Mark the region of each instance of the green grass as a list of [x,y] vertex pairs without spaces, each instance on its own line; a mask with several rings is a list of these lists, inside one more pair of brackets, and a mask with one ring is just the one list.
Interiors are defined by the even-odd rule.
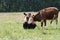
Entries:
[[23,26],[22,26],[24,15],[20,13],[15,14],[17,13],[8,13],[10,14],[4,13],[0,13],[0,40],[60,40],[60,18],[57,20],[59,20],[58,25],[56,30],[55,27],[55,20],[51,26],[49,23],[51,21],[47,21],[47,29],[49,30],[43,29],[41,29],[40,24],[39,22],[36,22],[37,26],[35,29],[26,29],[28,30],[23,29]]

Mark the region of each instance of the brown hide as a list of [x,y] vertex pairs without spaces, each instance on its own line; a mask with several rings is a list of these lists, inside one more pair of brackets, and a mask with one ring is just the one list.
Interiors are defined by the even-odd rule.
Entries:
[[[43,9],[38,12],[34,17],[34,21],[38,21],[45,20],[52,20],[54,18],[54,19],[58,18],[58,12],[59,12],[58,8],[54,7],[49,7],[44,9]],[[56,17],[54,17],[54,16],[55,16]]]

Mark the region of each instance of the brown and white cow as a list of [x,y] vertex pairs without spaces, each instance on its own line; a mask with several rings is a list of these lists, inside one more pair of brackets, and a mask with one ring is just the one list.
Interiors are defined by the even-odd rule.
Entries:
[[[56,19],[56,25],[58,22],[58,12],[59,12],[58,8],[54,7],[47,7],[49,8],[45,8],[41,10],[35,15],[32,17],[34,20],[35,21],[40,21],[41,23],[41,27],[44,27],[46,26],[46,20],[51,20],[50,25],[54,19],[55,21]],[[44,22],[44,26],[43,25]]]

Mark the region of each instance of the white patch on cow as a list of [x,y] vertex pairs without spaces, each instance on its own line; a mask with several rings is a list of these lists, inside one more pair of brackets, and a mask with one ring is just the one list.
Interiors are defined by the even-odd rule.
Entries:
[[26,17],[25,17],[23,22],[27,22],[27,21]]
[[32,23],[33,19],[34,18],[30,17],[28,23],[28,24]]

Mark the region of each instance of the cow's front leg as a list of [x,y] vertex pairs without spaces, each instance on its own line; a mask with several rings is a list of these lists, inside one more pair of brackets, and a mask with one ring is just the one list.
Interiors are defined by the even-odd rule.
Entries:
[[46,20],[44,20],[44,27],[46,30]]
[[43,29],[43,20],[41,20],[41,26]]

